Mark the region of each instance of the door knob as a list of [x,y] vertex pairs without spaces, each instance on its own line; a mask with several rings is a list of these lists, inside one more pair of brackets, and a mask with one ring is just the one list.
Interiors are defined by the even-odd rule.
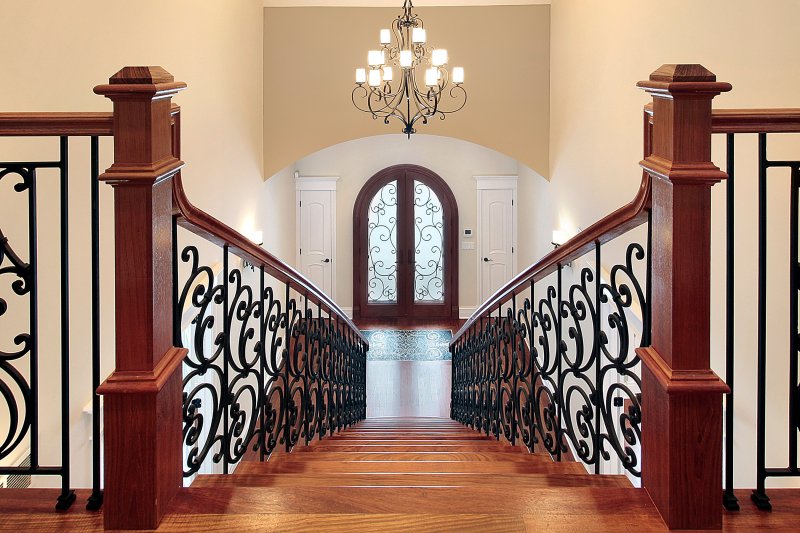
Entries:
[[488,262],[493,261],[487,257],[484,257],[483,260],[484,262]]
[[330,258],[327,258],[322,261],[324,263],[329,263],[331,262]]

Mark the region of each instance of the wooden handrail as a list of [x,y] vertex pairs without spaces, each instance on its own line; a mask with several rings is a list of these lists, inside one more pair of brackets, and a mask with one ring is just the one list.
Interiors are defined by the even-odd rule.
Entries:
[[570,263],[594,249],[597,244],[603,244],[632,229],[646,222],[648,218],[651,201],[651,176],[644,171],[638,192],[632,201],[591,225],[546,255],[501,287],[475,311],[453,337],[451,346],[482,316],[503,303],[524,286],[542,279],[557,269],[559,265]]
[[[800,133],[800,108],[763,108],[761,109],[712,109],[712,133]],[[649,117],[650,123],[652,123],[653,106],[651,102],[645,106],[645,110]]]
[[[113,112],[7,112],[0,114],[0,137],[43,136],[113,136]],[[171,107],[173,120],[179,112],[179,106],[173,103]]]
[[356,332],[361,340],[366,343],[367,341],[353,322],[335,302],[309,280],[286,263],[232,228],[192,204],[186,196],[180,174],[173,179],[173,197],[174,213],[180,226],[221,247],[227,245],[230,251],[239,257],[258,267],[263,266],[266,273],[280,281],[291,285],[293,289],[312,301],[325,307]]
[[113,114],[108,112],[18,112],[16,113],[0,113],[0,136],[113,136]]

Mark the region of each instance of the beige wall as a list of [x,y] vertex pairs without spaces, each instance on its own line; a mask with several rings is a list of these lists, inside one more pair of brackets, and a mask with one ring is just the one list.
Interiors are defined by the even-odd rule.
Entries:
[[[800,17],[800,3],[794,0],[757,1],[753,0],[675,0],[668,2],[649,0],[555,0],[552,4],[550,182],[542,210],[551,209],[546,231],[536,232],[540,244],[556,226],[570,231],[584,227],[632,198],[640,182],[641,134],[641,108],[649,99],[634,85],[663,63],[702,63],[734,87],[733,91],[714,100],[717,107],[799,107],[800,51],[796,42],[796,22]],[[752,487],[755,481],[755,421],[756,329],[755,325],[756,217],[755,144],[752,136],[739,140],[737,185],[736,326],[737,373],[735,458],[737,462],[736,485]],[[786,284],[788,199],[785,176],[775,175],[769,215],[780,221],[770,227],[772,252],[769,270],[771,375],[768,400],[778,407],[787,405],[785,372],[788,350],[788,290]],[[714,367],[722,374],[724,367],[724,184],[714,190],[712,350]],[[768,465],[779,466],[786,458],[785,415],[781,409],[771,409],[768,431]],[[775,140],[771,156],[798,158],[800,153],[796,137]],[[723,139],[716,139],[714,157],[718,165],[724,165]]]
[[[265,106],[264,139],[265,175],[269,176],[296,160],[329,146],[367,136],[399,133],[401,129],[395,122],[387,126],[354,108],[350,98],[356,67],[366,67],[367,51],[378,47],[378,32],[400,14],[398,8],[266,8],[264,14],[264,96]],[[422,133],[460,138],[491,148],[518,160],[543,175],[548,174],[549,5],[534,6],[450,7],[426,7],[416,9],[425,22],[431,42],[449,50],[452,64],[466,67],[467,107],[443,121],[437,120],[417,129]]]
[[[526,182],[547,183],[542,177],[515,160],[496,151],[457,139],[430,135],[417,135],[408,141],[404,135],[382,135],[346,142],[320,151],[298,161],[291,167],[299,172],[301,176],[336,176],[340,178],[337,187],[336,223],[337,229],[337,256],[334,264],[337,288],[336,301],[345,308],[353,307],[353,210],[356,198],[365,182],[377,172],[387,167],[399,164],[416,164],[430,169],[442,177],[453,191],[459,210],[459,239],[463,234],[463,229],[470,228],[477,233],[477,208],[476,175],[514,175],[524,173],[525,184],[519,183],[520,189],[534,187]],[[459,242],[459,304],[463,315],[468,316],[480,302],[477,292],[477,249],[463,250]],[[529,204],[520,202],[519,213],[525,212]],[[478,236],[474,237],[471,241],[477,243]]]
[[[289,194],[280,179],[265,185],[262,180],[263,147],[262,0],[190,0],[118,2],[95,0],[4,0],[1,10],[5,23],[2,62],[5,82],[0,85],[0,111],[111,110],[111,103],[91,91],[124,65],[161,65],[190,87],[175,99],[183,108],[183,158],[188,164],[184,177],[189,199],[235,228],[245,230],[263,227],[267,246],[281,257],[292,254],[293,235],[284,243],[285,234],[267,231],[283,208],[281,198]],[[73,142],[70,196],[72,248],[70,263],[73,283],[71,306],[73,367],[71,405],[73,483],[78,487],[90,484],[88,427],[80,411],[91,399],[87,340],[89,331],[88,268],[88,143],[82,140]],[[105,309],[113,309],[113,242],[110,186],[101,185],[102,224],[102,303]],[[32,147],[31,142],[11,143],[7,140],[0,144],[0,160],[57,156],[57,144],[52,141]],[[104,312],[102,340],[104,375],[113,367],[113,314]],[[41,321],[44,343],[58,338],[52,327],[59,317],[51,299],[43,303]],[[44,197],[40,217],[43,227],[55,227],[55,199]],[[48,343],[42,353],[44,370],[53,370],[59,344]],[[43,441],[44,463],[58,460],[57,438]],[[0,223],[6,229],[13,205],[6,194],[0,198]],[[104,140],[101,169],[110,165],[110,141]],[[58,390],[52,374],[43,374],[44,386],[51,394]],[[40,250],[55,250],[53,233],[40,241]],[[44,414],[45,435],[57,425]],[[41,262],[47,276],[56,274],[55,265]],[[9,332],[0,325],[3,337]]]

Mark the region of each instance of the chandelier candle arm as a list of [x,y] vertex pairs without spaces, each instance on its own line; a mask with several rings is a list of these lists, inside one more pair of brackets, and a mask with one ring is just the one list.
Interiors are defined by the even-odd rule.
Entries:
[[459,111],[466,105],[467,93],[463,86],[465,76],[463,67],[446,68],[450,59],[447,49],[433,47],[428,41],[428,35],[421,18],[414,13],[411,0],[404,0],[403,13],[394,20],[389,28],[381,29],[379,33],[380,49],[370,50],[367,55],[368,68],[356,68],[356,86],[352,92],[352,100],[357,109],[370,114],[375,119],[382,119],[385,125],[395,118],[403,124],[403,133],[410,137],[415,132],[415,123],[427,124],[430,118],[437,117],[442,120],[449,114]]

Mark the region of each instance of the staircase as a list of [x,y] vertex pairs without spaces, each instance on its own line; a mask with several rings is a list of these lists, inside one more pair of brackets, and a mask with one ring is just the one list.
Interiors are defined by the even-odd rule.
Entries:
[[232,476],[199,475],[188,492],[179,493],[177,507],[165,520],[163,526],[181,526],[173,521],[184,511],[218,516],[211,522],[220,527],[249,525],[261,530],[380,531],[411,530],[458,531],[665,530],[664,524],[645,491],[634,489],[624,476],[589,475],[578,462],[553,462],[547,454],[532,454],[469,429],[451,420],[438,418],[369,418],[341,433],[286,454],[275,454],[268,462],[243,461]]

